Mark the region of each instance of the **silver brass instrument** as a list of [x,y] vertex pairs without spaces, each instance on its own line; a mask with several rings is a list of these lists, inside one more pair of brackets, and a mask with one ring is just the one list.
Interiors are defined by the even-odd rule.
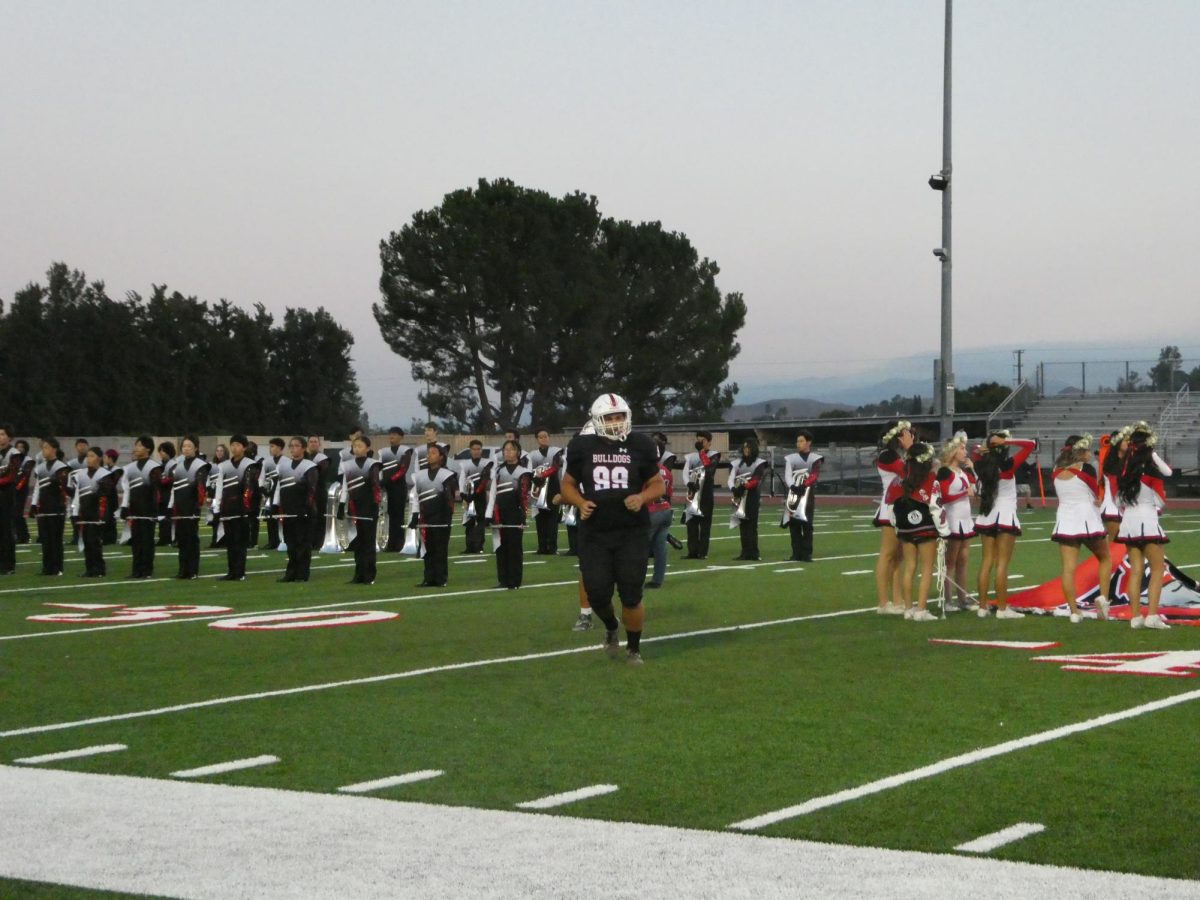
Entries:
[[802,470],[793,473],[792,482],[789,486],[785,506],[791,518],[803,522],[807,522],[807,503],[811,489],[811,485],[807,483],[809,474],[809,470]]
[[753,473],[738,474],[734,480],[731,500],[733,507],[730,522],[730,528],[736,528],[746,517],[746,507],[749,494],[747,487],[748,482],[752,479]]
[[576,527],[578,524],[578,510],[576,506],[572,504],[566,503],[562,505],[562,522],[565,527]]
[[464,505],[461,524],[465,526],[471,518],[476,517],[474,492],[480,476],[478,473],[467,477],[462,493]]
[[706,475],[706,469],[701,466],[689,473],[689,479],[687,483],[687,504],[685,510],[685,515],[690,518],[703,516],[699,503]]
[[328,499],[325,534],[324,542],[319,551],[320,553],[341,554],[348,545],[346,521],[337,517],[338,506],[341,499],[342,486],[339,481],[329,486],[327,495]]
[[404,544],[401,551],[402,555],[413,556],[417,556],[419,552],[419,530],[415,527],[407,527],[405,533],[406,535]]
[[[550,484],[549,478],[546,473],[553,467],[547,464],[538,467],[533,473],[534,487],[531,493],[534,505],[538,509],[549,509],[548,495]],[[539,478],[543,481],[541,487],[535,486]]]
[[389,534],[388,503],[386,491],[382,491],[381,500],[379,510],[379,516],[377,522],[377,548],[381,551],[385,549],[387,545]]

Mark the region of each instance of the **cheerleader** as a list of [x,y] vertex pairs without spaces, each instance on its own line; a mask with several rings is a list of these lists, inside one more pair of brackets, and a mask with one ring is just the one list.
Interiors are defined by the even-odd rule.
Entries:
[[[1132,628],[1166,629],[1170,627],[1157,612],[1163,584],[1165,564],[1163,546],[1170,541],[1159,523],[1159,513],[1165,504],[1165,493],[1162,479],[1171,475],[1173,470],[1153,451],[1158,437],[1146,423],[1140,422],[1132,431],[1123,469],[1118,481],[1119,498],[1124,507],[1116,541],[1127,547],[1130,567],[1128,586]],[[1150,579],[1148,589],[1148,611],[1144,618],[1140,614],[1141,585],[1146,561],[1150,563]]]
[[[1016,472],[1036,447],[1036,441],[1012,438],[1010,432],[1004,430],[989,434],[986,449],[975,467],[981,500],[980,513],[975,522],[975,528],[981,539],[983,557],[978,578],[979,617],[986,617],[989,612],[988,589],[994,571],[997,612],[997,618],[1017,619],[1022,617],[1020,613],[1007,607],[1008,571],[1016,540],[1021,533],[1017,512]],[[1009,446],[1018,448],[1015,455],[1009,456]]]
[[1096,600],[1098,617],[1107,620],[1109,605],[1108,592],[1111,570],[1111,561],[1102,518],[1098,507],[1101,489],[1096,470],[1091,461],[1091,435],[1071,435],[1055,462],[1053,480],[1058,502],[1057,516],[1051,539],[1059,545],[1062,567],[1061,585],[1064,598],[1070,610],[1070,621],[1075,624],[1083,620],[1076,602],[1076,570],[1080,547],[1085,545],[1097,559],[1100,596]]
[[1133,426],[1127,427],[1108,436],[1106,446],[1102,446],[1100,455],[1101,489],[1101,499],[1100,514],[1105,526],[1107,544],[1112,544],[1116,537],[1121,517],[1121,512],[1118,500],[1118,480],[1128,448],[1128,438]]
[[873,524],[880,529],[880,549],[875,574],[879,614],[899,615],[904,613],[905,607],[901,601],[902,595],[899,582],[899,565],[901,553],[895,530],[895,520],[889,494],[905,474],[905,454],[913,445],[915,439],[909,421],[900,420],[882,435],[880,441],[882,449],[877,457],[876,466],[883,485],[881,499]]
[[[892,506],[895,523],[894,528],[902,553],[901,591],[905,618],[915,621],[933,621],[937,618],[926,609],[939,537],[947,529],[940,506],[940,486],[933,469],[934,450],[929,444],[916,443],[908,450],[906,474],[894,490]],[[914,575],[920,562],[920,582],[916,607],[911,602]]]
[[[968,572],[970,542],[976,533],[969,499],[975,495],[976,475],[967,453],[965,432],[958,432],[945,446],[941,455],[941,467],[936,474],[949,531],[947,536],[945,565],[948,574],[943,601],[945,609],[974,610],[978,605],[965,588]],[[955,605],[950,605],[950,588],[951,580],[957,597]]]

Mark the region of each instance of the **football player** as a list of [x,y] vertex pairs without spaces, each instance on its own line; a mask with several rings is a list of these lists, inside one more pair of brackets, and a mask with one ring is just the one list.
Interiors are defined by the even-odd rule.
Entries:
[[658,472],[658,449],[647,435],[631,433],[632,417],[628,404],[616,394],[603,394],[590,408],[595,434],[573,437],[567,449],[567,472],[562,484],[563,500],[579,508],[579,565],[586,593],[595,614],[606,625],[605,650],[614,659],[619,656],[618,624],[612,605],[614,590],[619,594],[627,637],[627,663],[641,665],[640,642],[644,618],[642,599],[647,563],[649,517],[645,504],[663,495],[665,486]]

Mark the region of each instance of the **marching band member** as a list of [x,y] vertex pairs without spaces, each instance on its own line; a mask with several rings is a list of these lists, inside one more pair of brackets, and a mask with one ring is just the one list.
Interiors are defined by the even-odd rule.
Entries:
[[19,544],[29,544],[30,536],[25,518],[25,509],[33,481],[33,471],[37,461],[31,457],[29,443],[23,439],[18,439],[13,443],[22,458],[17,479],[14,488],[14,502],[13,517],[14,543]]
[[310,539],[311,528],[309,519],[316,514],[316,498],[318,479],[317,465],[306,457],[307,441],[297,435],[289,440],[287,457],[281,458],[277,464],[275,490],[272,500],[272,516],[280,522],[283,542],[287,549],[287,564],[285,573],[278,582],[307,582],[310,576],[312,549]]
[[161,464],[150,457],[156,447],[150,436],[140,436],[133,442],[132,461],[120,470],[119,491],[119,515],[129,529],[132,558],[132,570],[129,577],[137,579],[153,577],[153,572],[161,474]]
[[39,541],[42,546],[42,575],[60,577],[63,573],[63,539],[70,492],[69,479],[72,469],[58,457],[60,448],[59,443],[54,437],[44,437],[41,443],[41,459],[35,468],[34,483],[30,513],[37,521]]
[[439,429],[433,422],[427,422],[423,427],[424,443],[416,448],[414,456],[415,468],[410,468],[410,475],[417,471],[424,471],[428,468],[427,453],[429,447],[435,445],[439,447],[442,452],[443,466],[450,457],[450,444],[439,441]]
[[374,584],[376,577],[377,531],[382,493],[380,482],[380,461],[370,455],[371,449],[370,438],[360,433],[352,441],[350,458],[342,460],[342,494],[348,519],[354,533],[351,540],[355,561],[355,574],[350,583],[369,585]]
[[696,432],[695,451],[685,457],[682,480],[688,492],[689,508],[685,510],[684,518],[687,531],[687,552],[684,559],[707,559],[713,515],[716,470],[720,464],[720,452],[711,451],[712,432],[707,431]]
[[318,435],[309,435],[307,442],[308,457],[317,468],[317,485],[315,501],[315,515],[309,519],[310,532],[309,539],[312,550],[319,551],[324,542],[325,522],[328,509],[328,489],[336,474],[332,467],[332,462],[322,449],[322,438]]
[[223,580],[244,582],[247,551],[248,517],[251,506],[250,495],[252,489],[253,461],[245,455],[248,439],[243,434],[234,434],[229,441],[230,458],[221,464],[218,470],[217,486],[213,498],[213,510],[220,513],[220,527],[224,530],[227,565],[227,573]]
[[23,460],[22,456],[17,448],[11,444],[11,426],[0,426],[0,574],[15,574],[15,535],[13,525],[15,510],[15,490]]
[[[221,465],[229,459],[229,448],[223,443],[218,443],[215,448],[212,461],[209,470],[209,480],[206,486],[206,492],[208,497],[215,495]],[[221,534],[219,513],[209,509],[207,514],[209,523],[213,529],[209,546],[213,548],[224,545],[224,539]]]
[[520,464],[520,446],[515,440],[507,440],[502,447],[502,460],[496,460],[489,473],[493,502],[492,525],[496,539],[495,553],[499,586],[512,590],[521,587],[523,576],[523,534],[527,523],[532,477],[530,470]]
[[760,502],[761,480],[766,471],[767,460],[758,458],[759,447],[756,440],[750,439],[743,443],[740,456],[732,462],[728,485],[733,493],[734,515],[739,532],[741,553],[734,559],[752,561],[760,560],[758,541],[758,517]]
[[790,493],[794,491],[807,493],[803,511],[791,512],[787,504],[784,513],[791,540],[791,552],[790,561],[812,561],[813,547],[813,520],[815,508],[815,486],[819,478],[823,456],[811,450],[815,435],[805,428],[798,432],[796,440],[796,452],[785,457],[784,482]]
[[[998,618],[1019,619],[1023,614],[1008,608],[1008,571],[1016,540],[1021,533],[1017,510],[1016,472],[1036,447],[1036,441],[1012,438],[1010,432],[1002,429],[989,435],[985,452],[975,466],[981,499],[980,514],[974,523],[981,540],[983,558],[978,578],[978,615],[985,618],[989,613],[988,587],[993,571],[995,575],[995,587]],[[1009,457],[1009,446],[1018,448],[1016,454]]]
[[663,586],[665,579],[668,559],[667,546],[670,535],[669,531],[673,518],[672,502],[673,486],[673,475],[669,464],[675,456],[659,446],[658,472],[664,483],[664,492],[662,496],[651,501],[646,505],[650,518],[650,532],[649,541],[651,554],[654,560],[652,579],[645,584],[646,588],[657,589]]
[[85,466],[75,470],[72,476],[74,483],[73,518],[77,521],[83,545],[85,572],[82,577],[102,577],[106,575],[106,566],[103,554],[103,529],[107,519],[109,494],[106,484],[115,479],[115,474],[101,464],[105,457],[102,448],[90,447],[86,455]]
[[257,548],[263,503],[262,482],[262,476],[264,465],[264,460],[255,441],[250,440],[247,445],[246,456],[251,462],[246,474],[246,481],[249,500],[248,514],[246,520],[247,548]]
[[171,442],[166,441],[159,444],[157,450],[160,465],[159,476],[158,538],[156,546],[170,546],[173,542],[173,525],[169,509],[174,468],[178,461],[175,445]]
[[199,527],[201,514],[207,505],[210,465],[198,456],[199,440],[195,435],[187,435],[180,440],[180,456],[173,469],[172,474],[170,507],[178,553],[178,571],[176,578],[182,580],[196,579],[199,575],[200,549]]
[[111,448],[104,453],[106,467],[112,472],[114,477],[104,482],[104,489],[107,493],[107,499],[105,517],[103,528],[103,541],[106,546],[118,543],[118,536],[116,524],[116,518],[118,506],[118,485],[120,477],[120,468],[117,464],[119,457],[118,451]]
[[[65,460],[70,469],[72,474],[77,470],[86,467],[86,457],[89,447],[89,442],[84,438],[81,437],[76,439],[74,446],[75,455],[69,459]],[[79,544],[79,537],[78,526],[72,520],[72,529],[71,542],[73,546]]]
[[427,467],[413,473],[413,490],[416,495],[414,510],[418,515],[424,549],[424,579],[417,587],[444,587],[448,582],[448,548],[457,492],[457,480],[453,472],[445,467],[445,454],[441,445],[435,441],[427,445],[425,459]]
[[537,447],[528,454],[525,464],[533,473],[532,497],[545,497],[544,501],[535,502],[534,518],[537,534],[537,555],[557,555],[559,511],[558,505],[550,501],[560,494],[560,472],[562,468],[564,451],[558,447],[550,445],[549,434],[545,428],[539,428],[536,432]]
[[1097,600],[1098,617],[1106,620],[1109,606],[1108,592],[1111,572],[1111,561],[1102,518],[1097,506],[1101,489],[1096,469],[1091,462],[1091,435],[1071,435],[1054,463],[1053,480],[1058,502],[1056,520],[1051,539],[1059,545],[1062,568],[1062,591],[1070,612],[1070,621],[1075,624],[1083,620],[1076,603],[1076,571],[1080,546],[1086,546],[1097,559],[1100,596]]
[[1127,453],[1132,426],[1128,426],[1108,436],[1107,446],[1102,446],[1100,458],[1101,486],[1102,497],[1100,515],[1105,525],[1106,539],[1111,546],[1118,533],[1121,516],[1121,511],[1119,503],[1118,481]]
[[[1173,475],[1173,470],[1154,451],[1158,436],[1145,422],[1139,422],[1129,436],[1128,452],[1118,484],[1123,511],[1116,541],[1125,544],[1128,553],[1130,568],[1128,584],[1132,628],[1170,629],[1169,625],[1158,613],[1165,571],[1163,544],[1170,542],[1159,521],[1160,510],[1165,506],[1165,491],[1162,479]],[[1141,616],[1141,588],[1146,561],[1150,568],[1147,615]]]
[[407,520],[405,516],[409,488],[407,477],[413,454],[412,448],[403,444],[405,433],[400,427],[392,426],[388,433],[389,446],[380,451],[381,470],[380,478],[387,497],[388,539],[384,552],[401,552]]
[[458,461],[458,481],[464,506],[464,515],[463,522],[466,533],[464,553],[475,554],[483,552],[486,528],[485,512],[488,496],[488,472],[493,462],[484,458],[482,442],[478,439],[472,439],[469,446],[469,458]]
[[900,581],[900,562],[902,553],[896,533],[893,507],[894,491],[905,474],[906,462],[905,456],[916,440],[908,420],[899,420],[883,434],[880,441],[882,448],[876,459],[876,468],[881,478],[883,488],[880,503],[872,523],[880,529],[880,549],[875,571],[875,578],[878,602],[877,613],[899,615],[905,612]]
[[[907,452],[906,473],[898,484],[898,496],[893,497],[892,506],[896,536],[901,546],[902,558],[901,588],[905,618],[915,621],[933,621],[937,618],[926,609],[939,536],[948,530],[943,520],[940,505],[940,486],[933,468],[934,449],[927,443],[914,443]],[[919,563],[920,579],[916,606],[912,604],[913,579]]]
[[277,468],[283,456],[286,442],[280,437],[272,437],[268,444],[268,453],[261,461],[258,485],[262,508],[266,521],[267,541],[266,550],[277,550],[280,543],[279,519],[269,514],[275,493],[278,478]]
[[[681,469],[685,466],[678,458],[676,454],[670,450],[668,437],[664,432],[660,431],[651,435],[659,451],[659,463],[670,472],[676,469]],[[677,550],[683,550],[683,543],[670,532],[670,527],[673,522],[673,514],[668,518],[667,529],[665,533],[665,543]],[[674,479],[672,474],[667,493],[667,505],[670,509]]]
[[[948,576],[944,586],[943,606],[947,611],[955,608],[968,611],[976,609],[977,605],[966,590],[970,544],[976,533],[969,499],[975,495],[976,476],[967,452],[967,438],[965,432],[958,432],[945,444],[940,458],[941,466],[936,474],[949,532],[947,536],[945,563]],[[957,600],[951,602],[951,587]]]

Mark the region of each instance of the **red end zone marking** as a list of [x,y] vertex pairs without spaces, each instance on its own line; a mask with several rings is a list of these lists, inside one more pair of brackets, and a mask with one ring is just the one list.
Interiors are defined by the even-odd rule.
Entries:
[[[87,610],[87,612],[51,613],[26,617],[27,621],[47,623],[125,623],[163,621],[178,616],[207,615],[232,612],[232,608],[212,605],[164,605],[129,607],[119,604],[84,604],[48,603],[44,605],[67,609]],[[89,612],[111,610],[113,614],[105,616],[92,616]]]
[[1123,674],[1156,677],[1169,677],[1188,678],[1200,676],[1200,651],[1153,651],[1149,652],[1128,652],[1039,657],[1032,661],[1059,663],[1062,670],[1098,674]]
[[253,616],[222,620],[210,623],[208,627],[223,630],[282,630],[352,625],[383,621],[399,618],[399,613],[380,611],[314,611],[306,612]]
[[929,643],[959,646],[1013,649],[1036,650],[1050,649],[1061,646],[1061,642],[1033,642],[1011,641],[979,641],[931,638]]

